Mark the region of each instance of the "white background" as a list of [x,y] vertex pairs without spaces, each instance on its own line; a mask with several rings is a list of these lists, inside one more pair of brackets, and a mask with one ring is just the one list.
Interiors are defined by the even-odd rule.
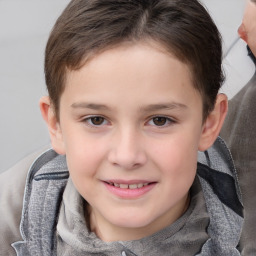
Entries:
[[[13,165],[25,156],[41,147],[50,143],[47,130],[39,111],[38,102],[41,96],[46,94],[43,69],[44,53],[45,45],[50,31],[56,19],[69,1],[67,0],[0,0],[0,173]],[[244,0],[202,0],[209,10],[217,24],[223,36],[225,52],[237,39],[237,29],[241,21],[244,7]],[[247,82],[254,72],[254,68],[247,55],[244,43],[239,39],[224,60],[224,64],[227,76],[227,80],[223,88],[230,98]]]

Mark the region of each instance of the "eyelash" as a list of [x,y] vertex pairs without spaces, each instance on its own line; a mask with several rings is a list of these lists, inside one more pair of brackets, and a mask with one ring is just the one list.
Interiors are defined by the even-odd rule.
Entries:
[[[96,116],[90,116],[83,119],[82,122],[86,123],[88,126],[95,127],[99,127],[105,125],[106,125],[106,121],[108,123],[107,119],[105,117],[101,116],[100,116],[94,115]],[[101,121],[103,121],[102,123],[98,124],[99,125],[93,123],[92,120],[95,119],[97,119],[95,118],[102,119]]]
[[[171,125],[176,123],[177,122],[173,119],[169,117],[158,115],[150,117],[150,118],[146,123],[146,124],[161,128],[170,126]],[[96,115],[94,116],[90,116],[83,119],[82,122],[86,123],[88,126],[93,127],[99,127],[110,124],[109,123],[108,121],[105,117]],[[100,123],[98,124],[93,123],[92,119],[96,119],[97,118],[102,120],[99,120]],[[165,123],[158,125],[154,122],[158,120],[155,119],[163,119],[157,121],[162,121]],[[153,122],[153,124],[150,124],[150,122]],[[96,121],[98,120],[93,120]]]
[[155,124],[155,123],[151,125],[153,126],[161,128],[167,127],[172,125],[176,123],[177,122],[173,119],[172,118],[160,115],[157,115],[152,117],[147,121],[148,125],[150,122],[154,122],[154,119],[160,118],[158,119],[165,119],[161,121],[164,121],[164,124],[160,125]]

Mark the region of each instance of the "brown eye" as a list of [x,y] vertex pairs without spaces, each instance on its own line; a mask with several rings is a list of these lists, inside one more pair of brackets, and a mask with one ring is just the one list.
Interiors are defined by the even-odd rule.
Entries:
[[94,116],[96,117],[92,117],[88,119],[89,123],[91,123],[93,125],[98,126],[104,124],[105,120],[103,117],[99,116]]
[[167,122],[168,121],[166,117],[156,117],[152,119],[154,120],[153,121],[154,125],[159,126],[164,126]]

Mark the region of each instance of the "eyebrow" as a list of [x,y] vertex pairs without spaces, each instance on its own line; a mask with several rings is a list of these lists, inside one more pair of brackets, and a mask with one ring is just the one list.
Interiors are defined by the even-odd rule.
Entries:
[[[139,109],[143,112],[150,112],[162,110],[185,109],[189,108],[184,104],[175,102],[171,102],[172,103],[149,104],[151,105],[144,106]],[[110,108],[103,104],[89,103],[83,102],[77,102],[79,103],[74,103],[70,106],[73,108],[76,109],[83,108],[81,109],[87,108],[85,109],[100,110],[110,110],[108,109]]]
[[143,110],[141,111],[147,112],[151,112],[161,110],[169,110],[178,109],[176,110],[182,109],[186,109],[188,108],[185,104],[173,102],[171,103],[151,104],[147,106],[140,108]]
[[80,108],[84,109],[85,108],[95,110],[106,110],[110,109],[105,105],[101,104],[90,103],[82,102],[77,102],[79,103],[74,103],[70,106],[75,109]]

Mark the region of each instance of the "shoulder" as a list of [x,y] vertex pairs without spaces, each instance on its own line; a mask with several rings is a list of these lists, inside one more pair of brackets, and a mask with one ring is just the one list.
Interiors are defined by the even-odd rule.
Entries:
[[222,173],[224,173],[228,174],[232,176],[236,179],[236,171],[232,157],[230,151],[227,146],[223,139],[219,136],[214,143],[207,151],[203,152],[199,152],[198,157],[198,161],[203,164]]
[[206,181],[210,185],[214,192],[219,198],[222,202],[242,217],[243,215],[243,210],[241,193],[238,181],[236,169],[230,151],[223,140],[219,136],[213,145],[213,146],[204,152],[199,152],[198,159],[199,163],[198,170],[198,175]]
[[250,159],[241,159],[241,153],[245,155],[249,154],[249,156],[254,153],[255,145],[254,140],[256,116],[255,114],[256,104],[255,97],[256,99],[256,72],[254,75],[244,88],[233,97],[229,102],[229,110],[220,134],[226,142],[231,150],[232,154],[235,158],[235,163],[237,164],[236,160],[242,160],[242,163]]
[[16,241],[21,240],[21,236],[19,231],[19,227],[21,218],[25,185],[28,172],[31,166],[35,160],[45,149],[43,149],[33,153],[25,158],[19,162],[14,166],[8,170],[0,174],[0,232],[1,235],[0,242],[1,253],[5,252],[5,255],[12,255],[14,252],[10,245]]
[[208,185],[213,193],[217,196],[221,203],[225,205],[230,209],[234,211],[237,215],[243,218],[243,211],[242,198],[236,170],[230,151],[223,140],[219,136],[213,146],[204,152],[200,152],[198,159],[198,174],[200,178],[204,180]]
[[241,200],[241,194],[238,184],[236,172],[230,152],[223,140],[219,137],[211,148],[204,152],[199,153],[198,162],[199,160],[197,173],[200,181],[210,219],[210,223],[208,229],[208,233],[212,239],[207,242],[202,251],[205,252],[201,255],[207,255],[207,249],[211,248],[211,250],[216,252],[216,255],[240,255],[236,249],[239,242],[243,224],[243,206]]
[[256,105],[255,99],[256,95],[256,71],[253,76],[248,82],[234,97],[229,100],[229,109],[224,125],[224,128],[221,130],[226,129],[225,127],[228,126],[227,129],[233,128],[231,127],[233,126],[229,127],[228,124],[231,123],[234,125],[238,118],[241,120],[242,119],[246,120],[247,117],[244,116],[245,113],[254,113]]

